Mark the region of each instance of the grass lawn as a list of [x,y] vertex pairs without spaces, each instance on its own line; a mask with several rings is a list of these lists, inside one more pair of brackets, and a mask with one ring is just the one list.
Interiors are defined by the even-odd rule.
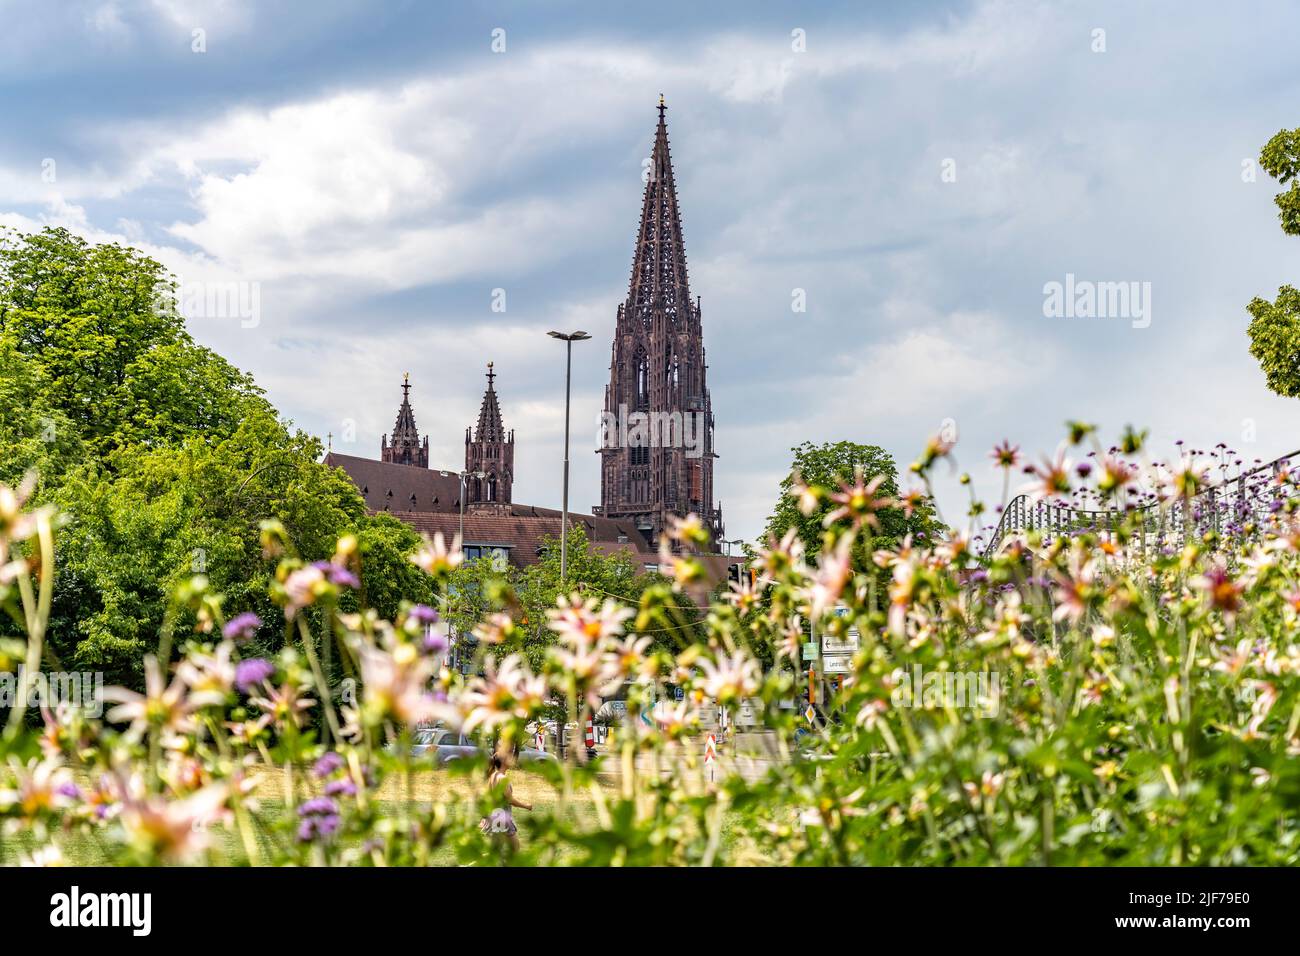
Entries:
[[[431,801],[449,802],[454,810],[474,815],[473,802],[483,789],[479,778],[456,775],[444,769],[431,770],[426,766],[412,775],[409,807],[426,809]],[[264,853],[286,837],[267,828],[261,822],[279,819],[285,804],[286,774],[281,768],[269,768],[262,773],[255,791],[258,807],[253,830]],[[515,796],[543,812],[555,812],[560,800],[555,787],[543,777],[517,768],[510,774]],[[69,832],[56,837],[68,865],[106,865],[111,861],[95,836]],[[755,848],[733,818],[724,822],[722,842],[725,857],[735,865],[764,865],[772,862]],[[566,801],[565,818],[588,832],[599,828],[595,797],[588,791],[577,791]],[[382,815],[395,820],[399,817],[406,794],[404,782],[398,775],[388,778],[373,797]],[[234,827],[216,826],[211,829],[215,857],[241,863],[246,858],[238,831]],[[39,844],[31,832],[25,830],[5,836],[2,863],[11,865],[17,862],[18,854],[36,849]],[[461,866],[452,847],[440,847],[430,857],[434,865]],[[560,849],[553,864],[577,863],[583,856],[580,850],[567,846]],[[526,810],[515,810],[521,838],[527,844]],[[616,796],[616,784],[602,783],[602,790],[612,798]],[[78,779],[79,784],[89,783],[88,779]]]

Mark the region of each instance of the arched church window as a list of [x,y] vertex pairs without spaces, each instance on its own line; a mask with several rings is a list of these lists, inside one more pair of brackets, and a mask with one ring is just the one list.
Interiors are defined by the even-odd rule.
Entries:
[[639,409],[645,409],[649,407],[649,376],[648,357],[643,353],[639,353],[636,362],[636,404]]

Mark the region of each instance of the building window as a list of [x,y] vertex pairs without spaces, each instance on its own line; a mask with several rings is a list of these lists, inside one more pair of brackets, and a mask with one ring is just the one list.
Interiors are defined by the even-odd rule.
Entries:
[[638,409],[647,409],[649,405],[649,377],[648,358],[642,353],[637,356],[636,369],[636,404]]

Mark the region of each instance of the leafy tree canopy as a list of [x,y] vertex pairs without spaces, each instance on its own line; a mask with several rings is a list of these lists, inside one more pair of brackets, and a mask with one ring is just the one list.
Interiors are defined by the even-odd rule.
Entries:
[[134,443],[182,442],[191,432],[228,433],[248,414],[273,411],[251,379],[210,350],[196,345],[186,331],[172,295],[175,283],[161,265],[137,251],[112,244],[93,245],[61,228],[30,235],[0,236],[0,342],[34,366],[45,386],[39,398],[70,425],[89,452],[101,457]]
[[[807,441],[792,449],[794,456],[790,471],[781,483],[779,498],[765,528],[766,535],[778,540],[793,528],[810,558],[819,554],[824,545],[827,530],[826,519],[838,506],[824,497],[816,509],[805,515],[800,509],[796,491],[799,483],[833,493],[853,483],[859,471],[867,483],[880,476],[881,480],[874,497],[896,499],[900,494],[896,466],[892,457],[880,447],[847,441],[817,445]],[[887,507],[876,514],[880,524],[874,535],[862,535],[854,550],[854,564],[857,570],[869,570],[871,552],[876,548],[894,546],[910,533],[918,541],[930,541],[942,529],[928,500],[918,504],[909,518],[901,507]],[[832,523],[830,531],[846,530],[850,519],[844,518]]]
[[[1247,328],[1251,341],[1250,352],[1259,362],[1265,374],[1268,387],[1278,394],[1289,397],[1300,396],[1300,293],[1291,285],[1281,286],[1275,302],[1256,297],[1246,306],[1253,319]],[[1282,185],[1290,184],[1289,188],[1275,196],[1282,231],[1287,235],[1300,236],[1300,129],[1279,131],[1264,147],[1260,156],[1260,165]]]
[[248,376],[190,338],[170,293],[175,283],[161,265],[133,249],[88,243],[61,228],[0,239],[0,481],[15,485],[29,469],[40,475],[38,499],[56,503],[70,522],[59,537],[58,588],[46,649],[66,666],[101,669],[113,680],[138,683],[142,655],[156,647],[170,592],[198,572],[225,593],[227,615],[255,610],[265,623],[259,640],[277,647],[283,640],[282,615],[266,595],[271,571],[261,552],[259,522],[278,518],[296,551],[306,560],[327,559],[344,533],[357,536],[362,586],[350,598],[392,617],[401,598],[432,600],[431,582],[406,557],[418,544],[418,535],[390,516],[367,516],[362,498],[344,473],[320,464],[320,441],[285,424]]

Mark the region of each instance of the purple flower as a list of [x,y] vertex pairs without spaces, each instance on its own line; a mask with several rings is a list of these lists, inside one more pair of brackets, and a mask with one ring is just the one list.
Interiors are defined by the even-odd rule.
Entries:
[[300,817],[327,816],[338,816],[338,806],[332,798],[322,796],[309,799],[300,805],[297,811]]
[[441,654],[447,650],[450,645],[446,636],[438,633],[432,633],[425,637],[423,643],[424,650],[429,653]]
[[249,640],[255,636],[262,623],[261,619],[253,612],[245,612],[228,621],[223,630],[224,637],[238,643]]
[[436,623],[439,619],[439,615],[437,611],[427,605],[417,604],[411,608],[407,613],[408,620],[416,621],[421,624],[431,624]]
[[332,797],[341,795],[350,796],[354,796],[357,791],[356,785],[349,779],[345,778],[331,781],[325,787],[325,794]]
[[308,816],[302,820],[298,829],[298,838],[300,842],[311,842],[318,839],[323,840],[327,839],[335,834],[339,828],[340,820],[339,815]]
[[340,820],[338,807],[334,800],[328,797],[323,796],[310,799],[299,806],[298,813],[301,819],[298,831],[298,839],[303,842],[309,842],[316,839],[325,839],[331,837],[339,828]]
[[313,768],[313,773],[319,778],[324,778],[329,776],[344,766],[343,758],[335,752],[330,751],[317,760]]
[[61,795],[73,799],[78,799],[82,796],[76,784],[70,781],[66,781],[57,787],[57,792]]
[[270,662],[262,658],[252,658],[238,662],[236,670],[235,683],[240,692],[247,694],[250,689],[268,679],[273,675],[275,668]]
[[313,566],[320,571],[331,584],[353,588],[359,587],[359,581],[353,573],[343,566],[322,560],[314,562]]

